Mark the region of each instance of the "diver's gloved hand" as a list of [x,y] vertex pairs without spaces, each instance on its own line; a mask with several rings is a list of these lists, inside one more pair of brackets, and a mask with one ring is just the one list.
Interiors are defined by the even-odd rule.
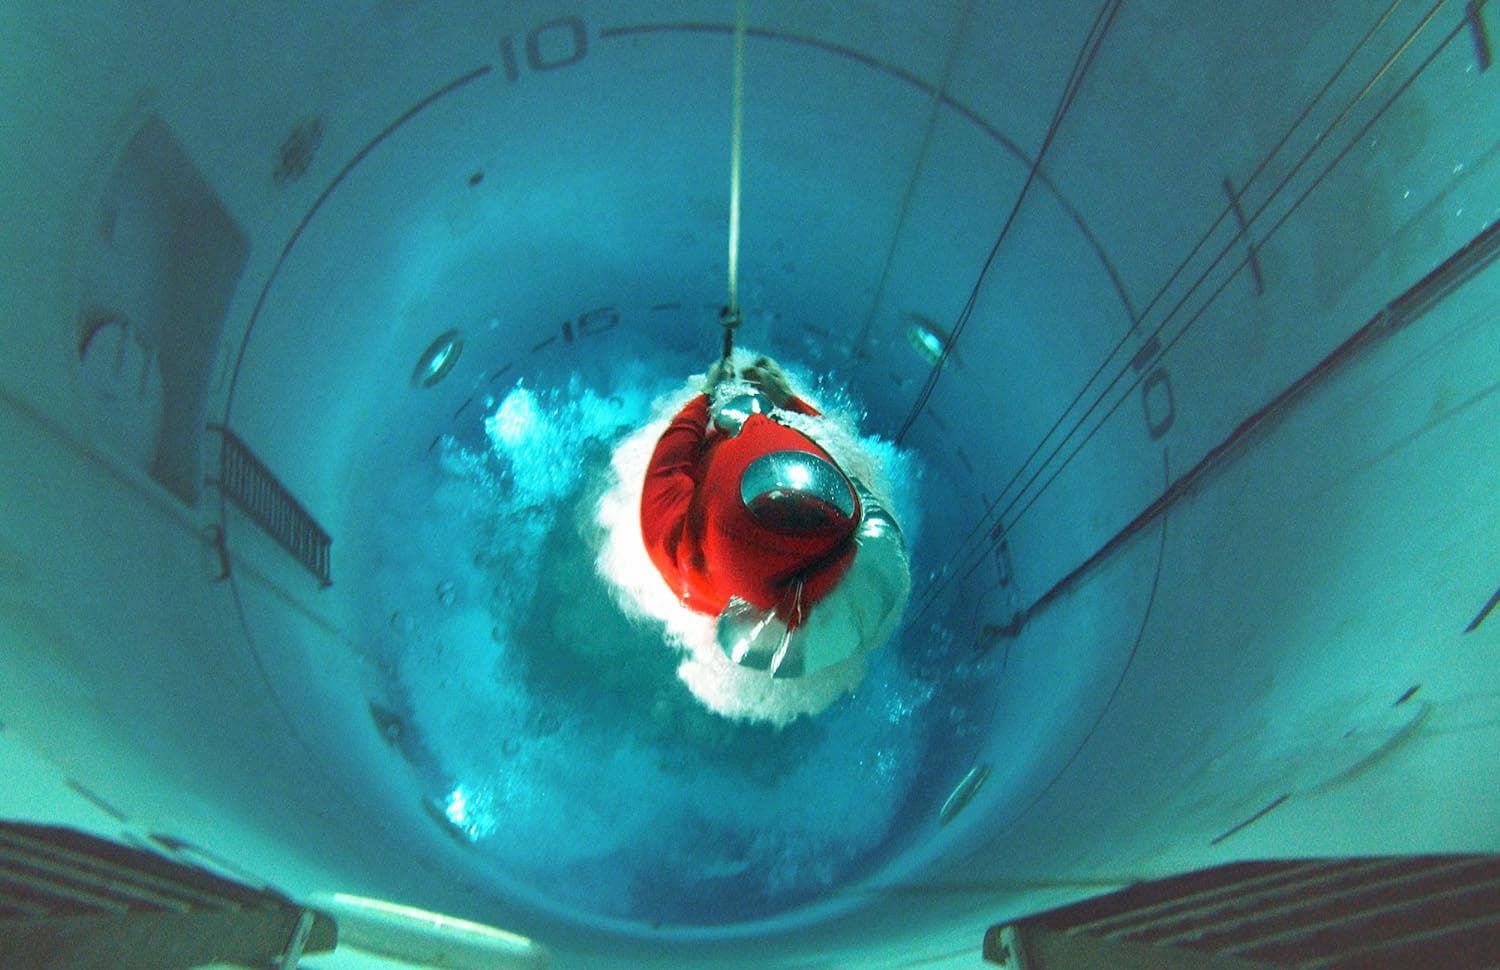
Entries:
[[772,359],[762,355],[750,366],[743,369],[740,376],[759,387],[771,400],[776,407],[786,407],[793,397],[788,378],[780,366]]
[[725,381],[734,379],[735,375],[733,362],[722,359],[715,362],[708,370],[702,391],[712,396],[717,387]]

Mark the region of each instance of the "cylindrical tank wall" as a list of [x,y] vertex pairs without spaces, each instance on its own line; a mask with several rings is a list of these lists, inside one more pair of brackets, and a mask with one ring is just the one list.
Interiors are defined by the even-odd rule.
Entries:
[[[5,11],[0,95],[14,107],[0,181],[5,456],[3,721],[126,816],[122,827],[189,840],[296,891],[351,889],[487,919],[585,950],[608,942],[506,900],[420,810],[396,757],[371,730],[339,582],[324,592],[208,490],[195,499],[117,446],[79,359],[80,316],[97,288],[82,269],[104,235],[102,202],[139,132],[159,123],[234,228],[181,227],[233,266],[202,408],[234,428],[338,538],[359,530],[345,503],[352,481],[419,460],[504,366],[505,380],[618,351],[626,334],[711,354],[724,265],[731,4],[517,4],[359,4],[315,11],[96,3],[83,12]],[[1495,116],[1496,74],[1480,70],[1463,12],[1280,3],[1241,8],[1066,3],[1037,7],[976,1],[917,11],[898,4],[750,3],[743,260],[748,338],[788,358],[849,375],[884,434],[900,428],[930,372],[906,335],[914,321],[967,326],[908,440],[931,463],[957,573],[994,550],[962,541],[1003,521],[1019,601],[1033,600],[1094,551],[1260,406],[1500,213],[1500,171],[1483,118]],[[856,950],[880,926],[887,952],[927,952],[997,916],[1148,873],[1246,855],[1493,847],[1494,804],[1447,823],[1436,791],[1318,838],[1345,776],[1408,742],[1429,711],[1390,703],[1418,681],[1430,697],[1470,666],[1435,670],[1445,640],[1424,632],[1494,584],[1494,445],[1483,434],[1492,357],[1492,273],[1446,324],[1457,337],[1397,347],[1421,363],[1333,395],[1214,490],[1153,526],[1001,649],[1009,652],[992,727],[972,757],[992,774],[961,819],[924,837],[875,887],[829,903],[845,916],[794,935],[767,928],[756,959]],[[988,562],[968,580],[919,585],[919,603],[969,637],[1011,620],[1012,596]],[[458,367],[434,389],[414,388],[411,368],[435,336],[457,327],[466,341]],[[1437,736],[1360,778],[1384,791],[1453,755]],[[1409,399],[1442,431],[1424,459],[1398,449]],[[1216,838],[1274,802],[1280,841]],[[1082,49],[1087,73],[1052,138],[1048,128]],[[235,578],[220,583],[212,527],[225,527]],[[705,935],[676,956],[728,959]],[[170,258],[123,263],[156,281]],[[980,273],[1018,198],[1022,201],[987,273]],[[1365,567],[1396,547],[1402,570]],[[194,296],[218,283],[164,282]]]

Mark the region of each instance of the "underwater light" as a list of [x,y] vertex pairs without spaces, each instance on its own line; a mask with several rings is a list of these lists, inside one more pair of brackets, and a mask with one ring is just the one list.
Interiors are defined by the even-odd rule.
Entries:
[[929,366],[937,366],[941,359],[944,351],[951,339],[949,334],[932,320],[917,314],[909,314],[905,332],[912,346]]
[[434,340],[420,357],[412,375],[412,385],[421,388],[430,388],[447,376],[456,364],[462,352],[463,342],[460,333],[457,329],[450,329]]
[[981,764],[972,767],[958,783],[944,802],[939,812],[939,821],[941,825],[948,825],[962,810],[968,806],[990,774],[989,764]]
[[491,926],[380,899],[335,892],[312,900],[314,906],[334,917],[339,929],[339,945],[416,964],[458,968],[547,966],[549,952],[529,938]]

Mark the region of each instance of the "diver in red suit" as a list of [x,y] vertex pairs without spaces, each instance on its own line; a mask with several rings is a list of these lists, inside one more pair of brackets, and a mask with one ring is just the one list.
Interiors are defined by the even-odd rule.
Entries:
[[733,363],[722,360],[711,369],[703,392],[686,402],[659,439],[646,473],[641,504],[642,535],[653,563],[681,602],[694,611],[719,616],[719,643],[736,663],[784,677],[803,676],[835,664],[860,659],[890,633],[909,588],[904,546],[893,518],[861,483],[855,482],[811,436],[786,422],[789,414],[817,417],[819,412],[794,394],[777,363],[762,356],[736,374]]

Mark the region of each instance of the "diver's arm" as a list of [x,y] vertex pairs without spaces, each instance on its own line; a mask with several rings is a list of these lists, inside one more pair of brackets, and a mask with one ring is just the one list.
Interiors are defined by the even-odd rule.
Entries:
[[762,355],[752,364],[744,368],[741,374],[742,378],[754,384],[764,392],[776,407],[810,416],[819,416],[820,412],[792,392],[790,383],[783,369],[772,359]]
[[699,393],[682,408],[659,439],[646,472],[640,510],[643,539],[651,559],[678,597],[685,594],[685,583],[678,564],[689,506],[698,483],[699,465],[707,429],[709,397]]

